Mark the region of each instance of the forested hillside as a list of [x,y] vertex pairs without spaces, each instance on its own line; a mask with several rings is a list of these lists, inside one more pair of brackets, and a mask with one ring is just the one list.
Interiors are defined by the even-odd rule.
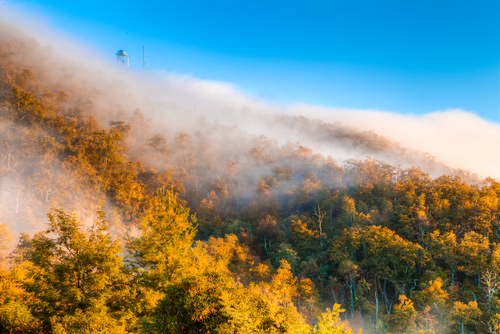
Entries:
[[[297,117],[271,116],[277,126],[306,133],[343,150],[351,149],[377,158],[334,160],[296,142],[281,143],[267,136],[255,136],[215,121],[199,118],[174,106],[157,120],[154,113],[130,104],[118,105],[103,92],[72,74],[66,67],[40,58],[38,42],[12,33],[0,39],[0,223],[0,236],[4,253],[0,278],[0,329],[6,333],[338,333],[351,329],[368,333],[500,333],[500,183],[492,178],[481,179],[460,170],[456,173],[426,155],[411,151],[374,134]],[[192,124],[181,126],[181,117],[192,118]],[[227,117],[246,117],[247,111],[240,111]]]

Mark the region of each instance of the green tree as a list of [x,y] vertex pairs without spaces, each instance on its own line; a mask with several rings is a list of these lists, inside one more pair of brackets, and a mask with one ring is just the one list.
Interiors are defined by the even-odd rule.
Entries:
[[17,334],[24,334],[39,333],[41,330],[41,324],[31,313],[28,307],[24,304],[14,301],[10,301],[0,307],[0,333]]
[[488,239],[472,231],[465,234],[459,245],[459,252],[462,257],[463,265],[459,267],[459,269],[465,271],[466,275],[475,276],[478,286],[480,282],[479,277],[481,272],[486,269],[489,252],[490,251]]
[[439,229],[427,235],[426,242],[427,247],[429,255],[438,263],[444,264],[449,270],[451,280],[451,284],[453,287],[456,271],[460,261],[459,247],[455,233],[452,231],[440,235]]
[[270,288],[271,293],[278,304],[286,308],[288,306],[293,304],[293,300],[297,297],[298,293],[298,282],[297,278],[293,276],[290,264],[283,258],[280,262],[280,266],[275,274],[272,278]]
[[129,263],[136,269],[137,275],[135,279],[138,283],[157,290],[163,290],[170,284],[180,281],[184,277],[198,273],[198,268],[205,262],[199,261],[205,254],[199,247],[193,247],[196,230],[196,215],[189,215],[189,209],[179,203],[176,195],[169,191],[161,190],[153,200],[148,210],[144,213],[139,222],[140,235],[129,239],[127,247],[131,253]]
[[347,324],[345,322],[341,322],[338,315],[346,310],[341,309],[339,304],[334,304],[333,309],[331,310],[327,308],[325,312],[321,314],[318,318],[318,323],[316,324],[312,333],[315,334],[352,334],[352,330],[348,328]]
[[81,310],[77,310],[74,315],[67,314],[62,317],[53,317],[51,320],[53,334],[85,334],[89,333],[96,334],[104,334],[111,333],[122,334],[127,333],[126,329],[125,322],[120,322],[110,316],[106,310],[101,308],[91,308],[84,312]]
[[454,324],[460,328],[461,333],[467,333],[465,330],[465,325],[472,324],[476,324],[478,320],[477,319],[482,315],[482,311],[480,310],[476,301],[472,301],[467,304],[458,301],[454,303],[454,304],[451,310],[450,315],[454,321]]
[[483,284],[483,288],[486,294],[488,301],[488,309],[490,310],[494,300],[498,300],[496,296],[500,289],[500,278],[497,272],[491,269],[487,269],[481,273],[481,283]]
[[500,314],[496,313],[490,318],[487,324],[488,328],[488,332],[491,334],[500,334]]
[[347,196],[344,196],[342,200],[341,213],[341,223],[345,225],[347,228],[354,227],[363,227],[370,224],[370,214],[358,213],[356,210],[356,204],[354,199]]
[[282,259],[286,260],[290,265],[293,273],[296,273],[300,259],[295,250],[289,244],[283,243],[278,246],[271,254],[271,259],[275,267],[279,267]]
[[319,251],[319,231],[311,229],[307,222],[303,222],[300,220],[296,221],[292,220],[291,224],[292,238],[293,243],[300,252],[301,256],[306,256],[310,255]]
[[400,295],[398,298],[400,303],[394,307],[394,310],[390,316],[390,322],[389,320],[390,329],[399,333],[403,333],[410,329],[415,327],[415,320],[416,312],[413,305],[413,302],[404,295]]
[[31,246],[26,253],[26,258],[31,264],[28,268],[28,279],[23,281],[23,287],[35,297],[32,305],[34,315],[44,321],[46,326],[52,316],[61,317],[67,315],[74,315],[78,310],[83,311],[99,306],[112,312],[116,318],[120,318],[121,306],[120,300],[123,288],[128,281],[124,273],[119,240],[112,240],[109,230],[110,222],[106,220],[103,212],[99,210],[90,228],[86,228],[74,213],[68,214],[62,210],[56,209],[48,215],[50,220],[49,229],[38,234],[30,240]]
[[166,295],[158,304],[152,317],[143,323],[143,333],[279,333],[308,333],[308,326],[300,323],[298,314],[291,308],[285,308],[277,307],[254,288],[244,288],[235,284],[230,278],[219,273],[207,272],[201,275],[188,277],[177,283],[170,285],[166,290]]
[[447,313],[446,310],[446,305],[449,299],[449,295],[443,288],[443,281],[440,277],[436,278],[436,279],[420,285],[420,291],[418,291],[413,294],[413,299],[418,307],[422,310],[426,310],[426,307],[430,307],[436,311],[441,315]]

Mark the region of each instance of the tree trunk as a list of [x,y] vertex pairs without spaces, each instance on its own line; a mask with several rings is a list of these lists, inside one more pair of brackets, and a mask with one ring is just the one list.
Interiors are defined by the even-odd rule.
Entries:
[[16,207],[16,214],[18,214],[19,210],[19,201],[20,193],[20,189],[19,187],[17,192]]
[[373,332],[377,333],[377,329],[376,325],[378,321],[378,317],[379,305],[378,299],[377,288],[375,288],[375,327],[374,325],[375,331]]
[[13,149],[12,147],[8,153],[8,171],[10,171],[10,170],[11,154],[13,150]]

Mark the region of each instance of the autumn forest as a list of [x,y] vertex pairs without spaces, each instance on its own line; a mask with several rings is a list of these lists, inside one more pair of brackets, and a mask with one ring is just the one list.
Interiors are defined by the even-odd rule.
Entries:
[[[295,141],[282,145],[267,136],[236,135],[234,129],[205,120],[184,129],[174,120],[183,111],[172,105],[172,121],[162,128],[152,113],[132,104],[113,101],[103,108],[107,95],[54,61],[38,59],[42,48],[36,41],[3,27],[0,43],[0,238],[2,250],[0,277],[0,333],[351,333],[500,333],[500,181],[481,177],[459,170],[452,170],[421,153],[411,156],[403,147],[376,135],[325,123],[315,124],[334,145],[363,150],[365,158],[338,160],[322,155]],[[301,122],[301,118],[282,118],[275,122]],[[389,159],[395,155],[403,157],[399,162]]]

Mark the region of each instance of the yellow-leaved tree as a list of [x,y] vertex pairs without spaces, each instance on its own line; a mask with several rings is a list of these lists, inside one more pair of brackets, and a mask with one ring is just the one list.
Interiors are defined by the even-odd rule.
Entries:
[[451,310],[450,315],[454,321],[452,324],[456,326],[456,327],[460,329],[461,333],[467,333],[465,326],[471,324],[477,324],[478,318],[482,315],[482,311],[480,310],[476,301],[472,301],[467,304],[458,301],[454,303],[454,304]]
[[196,216],[189,214],[189,209],[181,204],[173,192],[165,190],[159,190],[152,203],[139,220],[139,236],[130,238],[127,243],[127,247],[131,254],[128,258],[129,263],[137,272],[135,280],[144,286],[160,291],[164,289],[170,284],[177,282],[188,276],[197,274],[208,266],[207,259],[204,251],[201,247],[197,247],[194,239],[196,232]]
[[353,334],[352,330],[349,328],[348,323],[340,320],[339,314],[345,311],[344,309],[341,309],[339,304],[334,304],[332,310],[328,309],[318,317],[318,322],[314,328],[312,334]]
[[269,288],[272,295],[279,305],[286,307],[293,305],[293,301],[298,294],[298,282],[297,278],[293,276],[290,265],[284,258],[280,262],[280,266],[275,274],[272,278]]

